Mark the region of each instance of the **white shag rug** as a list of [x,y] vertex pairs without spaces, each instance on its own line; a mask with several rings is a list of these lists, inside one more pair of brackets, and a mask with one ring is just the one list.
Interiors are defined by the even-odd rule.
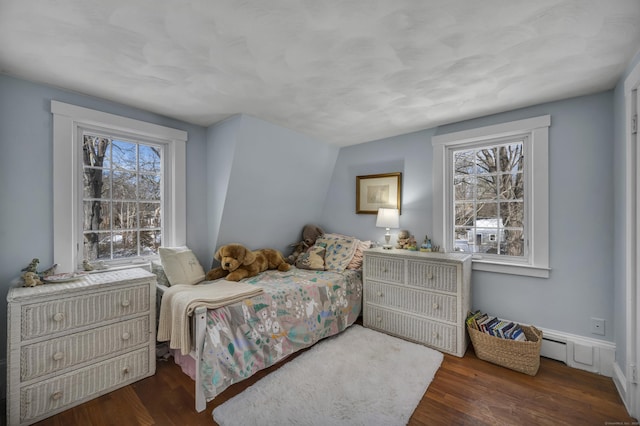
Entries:
[[357,325],[354,325],[340,334],[324,340],[213,410],[213,419],[222,426],[245,425],[368,425],[406,425],[441,364],[443,356],[440,352]]

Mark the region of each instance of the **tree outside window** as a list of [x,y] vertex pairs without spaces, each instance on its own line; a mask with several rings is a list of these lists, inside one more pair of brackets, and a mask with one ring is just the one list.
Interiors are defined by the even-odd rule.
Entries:
[[162,243],[162,146],[123,140],[101,135],[86,133],[83,136],[82,154],[83,158],[83,257],[87,260],[115,260],[143,256],[156,255]]
[[511,141],[507,143],[453,151],[454,213],[455,217],[454,222],[455,250],[464,252],[481,253],[520,257],[525,255],[524,226],[525,226],[524,165],[523,141]]

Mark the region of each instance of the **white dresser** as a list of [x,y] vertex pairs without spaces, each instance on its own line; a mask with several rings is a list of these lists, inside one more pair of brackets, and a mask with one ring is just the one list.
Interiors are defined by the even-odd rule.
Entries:
[[471,277],[471,255],[418,252],[405,250],[374,248],[365,251],[363,267],[364,291],[363,324],[368,327],[431,347],[460,357],[464,356],[468,343],[465,327],[465,318],[471,307],[470,281]]
[[155,373],[155,275],[140,268],[91,274],[71,282],[41,285],[31,288],[11,288],[8,293],[7,416],[8,425],[30,424]]

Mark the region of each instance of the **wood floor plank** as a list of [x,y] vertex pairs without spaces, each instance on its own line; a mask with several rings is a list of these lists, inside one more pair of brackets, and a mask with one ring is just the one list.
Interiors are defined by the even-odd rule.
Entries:
[[[572,424],[601,426],[609,422],[636,422],[628,414],[610,378],[571,368],[559,362],[542,358],[539,373],[533,377],[479,360],[471,348],[462,359],[446,354],[442,365],[409,421],[409,425],[447,426],[452,425],[545,425]],[[272,367],[243,382],[232,386],[208,404],[204,412],[196,413],[194,407],[194,382],[171,360],[158,363],[155,375],[39,422],[39,426],[175,425],[214,425],[211,413],[213,409],[282,365]]]

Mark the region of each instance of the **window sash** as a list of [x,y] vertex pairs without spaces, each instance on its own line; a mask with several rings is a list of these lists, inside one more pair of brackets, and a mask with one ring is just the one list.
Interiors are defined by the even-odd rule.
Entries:
[[[522,170],[516,173],[525,175],[529,167],[528,163],[529,157],[527,153],[528,149],[529,137],[525,134],[504,138],[490,139],[477,143],[454,145],[447,147],[448,170],[449,178],[447,187],[450,218],[447,224],[445,247],[450,247],[455,251],[457,230],[467,229],[471,236],[471,240],[467,237],[468,246],[473,246],[477,250],[463,252],[472,254],[476,259],[480,258],[497,261],[506,261],[516,263],[529,263],[529,235],[527,223],[528,216],[526,210],[523,212],[522,227],[505,226],[502,222],[500,213],[501,205],[508,202],[523,203],[525,210],[530,202],[528,179],[523,177],[524,187],[523,198],[507,198],[501,197],[500,182],[499,176],[507,174],[514,174],[500,169],[498,158],[499,154],[499,148],[508,145],[522,145],[522,153],[523,159]],[[497,253],[496,254],[478,251],[477,239],[479,234],[481,241],[490,236],[492,230],[495,230],[499,248],[502,234],[509,231],[521,231],[524,237],[522,255],[509,255]],[[478,204],[491,204],[496,203],[496,226],[478,226],[477,208]],[[478,169],[477,154],[480,150],[495,151],[496,168],[495,172],[480,172]],[[482,177],[496,177],[496,192],[494,198],[478,198],[478,179]],[[465,226],[456,224],[456,206],[462,204],[473,204],[473,224]],[[462,199],[456,198],[456,181],[459,176],[471,177],[473,194]],[[456,166],[456,154],[470,151],[473,161],[468,174],[460,173]]]
[[[143,240],[146,233],[156,240],[155,232],[160,232],[160,242],[164,241],[163,213],[166,209],[164,191],[165,180],[164,175],[166,157],[164,153],[166,143],[143,140],[139,138],[125,137],[112,134],[106,131],[96,131],[88,127],[80,127],[78,141],[80,153],[79,182],[83,182],[82,188],[81,201],[78,205],[80,221],[78,234],[81,238],[81,257],[90,261],[102,261],[108,264],[114,264],[125,263],[157,257],[157,252],[144,254]],[[106,162],[102,167],[87,165],[84,160],[83,150],[86,137],[96,137],[110,139],[108,150],[105,156]],[[86,170],[99,170],[108,175],[108,193],[99,198],[88,197],[84,190],[84,179]],[[96,201],[107,204],[108,228],[86,229],[86,204]],[[131,197],[124,198],[116,196],[113,192],[114,173],[129,173],[136,177],[136,193]],[[153,172],[140,169],[140,146],[147,147],[152,147],[160,151],[160,171]],[[114,220],[114,208],[120,204],[134,204],[136,213],[135,226],[121,227],[116,226]],[[160,199],[149,199],[141,198],[140,189],[140,176],[160,176]],[[135,149],[135,167],[125,167],[114,158],[114,141],[133,145]],[[146,227],[142,225],[140,206],[146,204],[158,204],[161,210],[159,227]],[[101,235],[97,240],[102,241],[109,237],[108,254],[100,256],[101,249],[99,242],[95,249],[98,253],[97,258],[88,258],[86,236],[91,234]],[[114,247],[118,247],[117,238],[124,240],[125,235],[131,235],[135,243],[135,254],[127,256],[119,256],[114,253]],[[106,252],[106,244],[102,244],[102,253]]]

